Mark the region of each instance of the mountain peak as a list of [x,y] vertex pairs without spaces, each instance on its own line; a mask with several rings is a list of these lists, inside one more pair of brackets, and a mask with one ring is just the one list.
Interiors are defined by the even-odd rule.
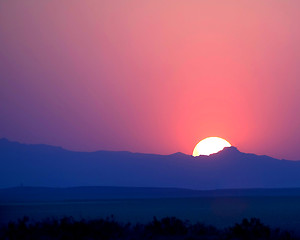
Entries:
[[231,146],[229,147],[225,147],[222,151],[222,152],[237,153],[241,153],[235,146]]
[[209,155],[212,156],[218,156],[225,157],[237,155],[241,154],[241,152],[235,147],[233,146],[229,146],[231,147],[226,147],[222,150],[216,153]]
[[169,155],[174,156],[182,157],[191,156],[186,154],[185,154],[181,152],[177,152]]

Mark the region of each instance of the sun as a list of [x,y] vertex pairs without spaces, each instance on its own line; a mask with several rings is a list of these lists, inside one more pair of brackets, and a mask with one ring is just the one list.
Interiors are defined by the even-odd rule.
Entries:
[[195,147],[192,155],[195,157],[201,155],[207,155],[207,156],[211,154],[216,153],[222,150],[226,147],[230,147],[231,145],[229,142],[222,138],[218,137],[209,137],[200,141]]

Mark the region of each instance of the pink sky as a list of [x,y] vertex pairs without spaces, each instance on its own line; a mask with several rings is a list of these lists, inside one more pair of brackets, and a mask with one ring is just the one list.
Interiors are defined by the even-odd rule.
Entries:
[[203,1],[191,0],[173,1],[155,0],[151,1],[129,0],[104,1],[94,0],[55,0],[47,1],[33,0],[19,1],[0,1],[0,137],[27,143],[42,143],[61,146],[73,150],[127,150],[137,152],[168,154],[179,151],[190,155],[198,141],[209,136],[221,136],[242,151],[269,155],[274,157],[300,160],[300,44],[300,0],[267,1],[261,0],[220,1],[215,0]]

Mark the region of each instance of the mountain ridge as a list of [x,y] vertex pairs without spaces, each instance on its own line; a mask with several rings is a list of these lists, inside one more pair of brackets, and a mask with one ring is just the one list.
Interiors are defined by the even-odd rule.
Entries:
[[[35,147],[39,146],[47,148],[47,147],[65,151],[79,153],[93,153],[106,152],[123,153],[136,154],[147,155],[164,156],[179,155],[197,158],[210,157],[203,155],[195,157],[189,154],[186,154],[181,152],[177,152],[169,154],[148,153],[130,151],[122,150],[118,151],[110,150],[102,150],[88,151],[84,151],[70,150],[60,146],[45,144],[35,144],[21,143],[17,141],[12,141],[6,138],[0,138],[0,148],[3,141],[4,142],[11,144],[12,143],[31,147]],[[256,156],[267,157],[277,160],[285,161],[300,162],[300,160],[296,160],[280,159],[266,155],[261,155],[253,153],[246,153],[239,151],[237,147],[233,146],[229,146],[231,147],[226,147],[222,150],[219,152],[209,155],[211,156],[215,156],[221,153],[224,154],[225,152],[229,152],[233,153],[242,154],[252,155]]]
[[24,144],[7,140],[0,139],[0,188],[24,185],[29,186],[38,186],[61,187],[106,185],[111,186],[140,187],[163,187],[196,189],[200,190],[234,188],[289,188],[300,187],[300,162],[296,161],[282,160],[263,155],[258,155],[240,152],[237,148],[233,147],[226,148],[219,152],[208,156],[201,156],[195,157],[181,153],[176,153],[168,155],[149,154],[141,153],[109,151],[79,152],[71,151],[58,147],[47,145]]

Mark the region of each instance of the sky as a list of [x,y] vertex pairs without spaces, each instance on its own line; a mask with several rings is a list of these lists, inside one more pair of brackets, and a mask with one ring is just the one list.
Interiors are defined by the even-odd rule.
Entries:
[[180,152],[191,154],[195,145],[202,139],[211,136],[218,136],[224,138],[241,151],[267,155],[282,159],[300,160],[300,94],[300,27],[300,0],[227,0],[181,0],[154,0],[150,1],[132,0],[46,0],[0,1],[0,137],[25,143],[40,143],[61,146],[67,149],[81,151],[110,150],[165,154]]

